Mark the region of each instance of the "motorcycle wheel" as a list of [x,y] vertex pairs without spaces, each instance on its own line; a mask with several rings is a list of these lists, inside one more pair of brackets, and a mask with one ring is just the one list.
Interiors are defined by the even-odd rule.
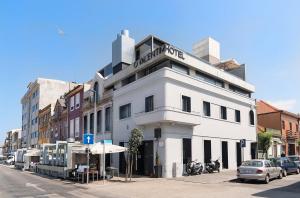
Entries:
[[191,175],[191,169],[189,168],[188,167],[187,172],[188,176]]

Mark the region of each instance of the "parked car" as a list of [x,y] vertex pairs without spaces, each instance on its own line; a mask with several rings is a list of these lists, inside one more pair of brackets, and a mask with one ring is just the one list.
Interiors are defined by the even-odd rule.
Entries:
[[282,168],[278,166],[272,162],[268,160],[264,160],[254,159],[256,160],[251,160],[243,162],[239,168],[238,166],[237,173],[237,177],[239,181],[243,182],[246,180],[261,180],[265,182],[265,183],[269,183],[270,179],[272,179],[276,178],[281,179],[283,176]]
[[14,165],[15,161],[15,157],[13,156],[9,156],[5,162],[5,164],[12,165]]
[[286,157],[281,157],[279,158],[274,158],[270,161],[272,161],[282,168],[283,172],[283,176],[285,177],[289,174],[294,173],[298,174],[300,173],[300,169],[296,163],[288,159],[290,158]]
[[288,156],[288,159],[291,161],[295,162],[298,166],[299,169],[300,167],[300,156],[292,155],[294,156]]

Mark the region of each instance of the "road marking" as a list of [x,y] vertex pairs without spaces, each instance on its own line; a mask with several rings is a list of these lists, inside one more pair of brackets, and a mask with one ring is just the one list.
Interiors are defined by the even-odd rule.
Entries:
[[66,197],[56,194],[44,194],[46,195],[41,195],[36,197],[41,197],[54,198],[64,198]]
[[36,189],[37,190],[42,191],[40,192],[45,192],[45,190],[37,186],[37,184],[27,183],[26,182],[26,187],[31,187]]
[[72,191],[67,193],[76,197],[93,198],[98,198],[96,196],[90,195],[86,193],[77,191]]

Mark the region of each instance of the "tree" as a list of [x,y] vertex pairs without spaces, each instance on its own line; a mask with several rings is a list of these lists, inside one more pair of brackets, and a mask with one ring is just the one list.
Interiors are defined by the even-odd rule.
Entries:
[[131,181],[132,175],[133,164],[133,160],[136,156],[139,150],[138,149],[141,144],[142,144],[143,138],[143,133],[140,129],[136,128],[134,128],[131,132],[131,134],[129,138],[128,145],[127,165],[126,168],[126,182],[128,177],[130,178],[130,182]]
[[267,152],[271,146],[272,142],[272,133],[268,132],[264,132],[262,133],[258,133],[258,144],[259,148],[263,151],[263,158],[265,153],[267,156]]

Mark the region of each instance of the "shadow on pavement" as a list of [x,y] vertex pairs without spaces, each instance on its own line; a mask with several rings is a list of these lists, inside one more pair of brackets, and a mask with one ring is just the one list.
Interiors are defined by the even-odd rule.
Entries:
[[296,197],[300,197],[300,181],[293,184],[286,186],[272,189],[263,191],[258,193],[253,194],[253,196],[261,197],[272,198],[277,198],[290,197],[288,198]]

